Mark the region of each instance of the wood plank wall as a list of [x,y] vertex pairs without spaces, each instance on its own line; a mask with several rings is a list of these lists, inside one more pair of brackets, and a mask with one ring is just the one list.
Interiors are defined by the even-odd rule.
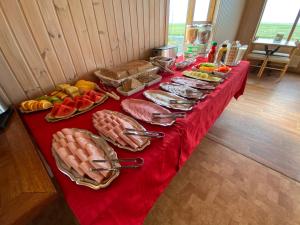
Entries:
[[151,49],[165,44],[169,0],[0,0],[0,97],[8,102],[15,103],[27,98],[31,98],[48,92],[59,83],[73,81],[99,67],[111,67],[131,60],[149,57]]

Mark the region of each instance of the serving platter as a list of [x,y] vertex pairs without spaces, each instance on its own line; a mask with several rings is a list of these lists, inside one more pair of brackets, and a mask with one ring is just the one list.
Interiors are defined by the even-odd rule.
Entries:
[[214,86],[208,82],[194,79],[185,77],[175,77],[170,80],[173,82],[179,84],[185,85],[196,89],[205,90],[214,90],[215,88],[215,86]]
[[126,99],[121,102],[122,109],[126,112],[132,116],[137,119],[151,124],[163,126],[170,126],[174,123],[176,119],[173,117],[162,118],[159,120],[153,120],[153,114],[157,113],[167,115],[172,113],[169,110],[164,108],[157,104],[153,103],[152,102],[140,99]]
[[131,125],[135,130],[142,131],[147,131],[141,124],[134,119],[122,113],[116,111],[106,110],[102,110],[95,113],[94,112],[93,119],[93,124],[95,128],[98,132],[100,136],[101,136],[107,141],[120,148],[128,150],[134,152],[136,152],[144,150],[151,142],[149,137],[144,137],[142,138],[143,142],[143,145],[136,148],[126,145],[122,145],[115,140],[114,140],[106,135],[102,134],[101,133],[97,128],[95,124],[95,120],[97,120],[97,116],[96,118],[95,114],[96,116],[98,112],[103,112],[108,115],[110,116],[114,116],[120,118],[120,119],[125,121]]
[[177,110],[188,111],[192,110],[193,106],[193,104],[179,104],[169,103],[172,101],[188,102],[188,100],[184,98],[168,92],[160,90],[148,90],[143,92],[144,96],[148,99],[159,105],[169,108]]
[[60,118],[51,118],[50,115],[51,112],[50,112],[45,116],[45,120],[48,122],[55,122],[68,119],[82,114],[88,111],[89,111],[105,102],[108,98],[107,94],[104,94],[101,100],[101,101],[98,102],[94,104],[90,107],[87,109],[82,111],[78,111],[73,114],[72,115]]
[[223,79],[222,78],[210,75],[207,73],[198,72],[194,71],[184,71],[183,74],[185,76],[196,79],[203,80],[203,81],[219,83],[223,82]]
[[199,90],[193,88],[188,86],[170,82],[160,83],[160,88],[166,91],[170,92],[179,96],[191,99],[198,99],[196,100],[204,99],[206,96],[206,94],[205,94]]
[[[109,186],[113,180],[117,178],[119,176],[120,172],[118,169],[110,171],[108,177],[103,180],[99,183],[92,179],[86,176],[82,176],[77,173],[74,169],[68,167],[59,156],[56,152],[52,145],[52,154],[55,160],[57,166],[60,171],[67,176],[74,182],[78,185],[81,185],[86,186],[95,190],[97,190]],[[118,168],[121,166],[117,160],[118,159],[117,154],[112,147],[108,145],[108,144],[102,137],[95,135],[92,133],[86,130],[74,128],[71,128],[72,130],[81,132],[89,136],[94,142],[96,146],[100,149],[102,149],[105,154],[105,156],[109,161],[112,166],[112,168]]]

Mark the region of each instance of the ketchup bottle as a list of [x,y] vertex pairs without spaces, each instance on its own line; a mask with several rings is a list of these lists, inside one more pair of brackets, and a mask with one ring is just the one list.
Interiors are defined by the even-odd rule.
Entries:
[[213,41],[212,44],[211,48],[208,55],[208,62],[213,63],[215,58],[217,45],[217,42]]

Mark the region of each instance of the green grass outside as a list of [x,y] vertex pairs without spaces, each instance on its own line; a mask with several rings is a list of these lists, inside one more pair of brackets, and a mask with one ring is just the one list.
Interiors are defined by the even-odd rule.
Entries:
[[[286,35],[283,37],[287,38],[290,30],[292,26],[292,24],[287,24],[267,23],[261,23],[259,27],[257,32],[257,36],[259,37],[268,38],[274,38],[275,34],[279,32],[282,32]],[[185,31],[185,24],[169,24],[169,35],[171,36],[175,36],[180,35],[178,36],[183,36]],[[299,39],[300,41],[300,25],[297,25],[297,26],[292,37],[292,39]]]

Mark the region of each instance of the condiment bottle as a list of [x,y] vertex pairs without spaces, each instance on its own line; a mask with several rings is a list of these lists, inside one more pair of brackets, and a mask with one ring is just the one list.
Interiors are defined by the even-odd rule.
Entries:
[[212,42],[212,45],[208,55],[208,62],[213,63],[215,58],[217,45],[217,42],[213,41],[215,42]]
[[218,51],[216,59],[216,63],[219,64],[220,64],[220,63],[225,61],[225,58],[227,50],[227,44],[222,44],[222,46]]

